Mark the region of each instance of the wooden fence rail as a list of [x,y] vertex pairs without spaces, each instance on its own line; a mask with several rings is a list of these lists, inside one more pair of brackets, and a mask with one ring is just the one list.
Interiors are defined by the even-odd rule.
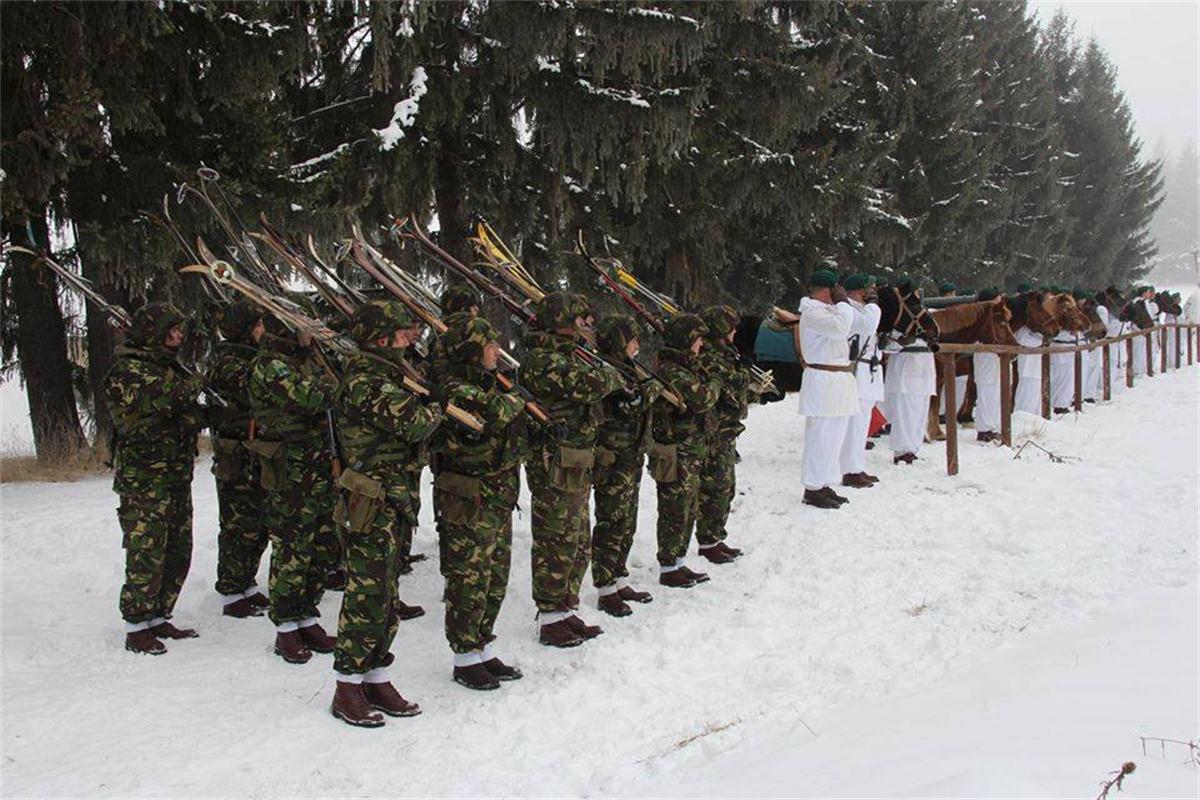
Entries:
[[[1173,359],[1175,370],[1183,366],[1184,339],[1186,342],[1186,365],[1193,366],[1195,354],[1200,354],[1200,324],[1167,323],[1150,328],[1078,345],[1061,345],[1033,348],[1010,345],[976,344],[941,344],[936,356],[942,363],[945,377],[943,390],[946,410],[946,451],[947,475],[958,474],[958,441],[956,371],[956,357],[963,354],[994,353],[1000,358],[1001,440],[1005,446],[1012,447],[1012,428],[1011,419],[1013,407],[1012,374],[1013,355],[1041,355],[1041,410],[1043,418],[1050,419],[1052,414],[1050,390],[1050,355],[1068,353],[1074,354],[1074,395],[1072,404],[1075,411],[1081,411],[1083,404],[1083,353],[1100,348],[1102,355],[1102,399],[1111,400],[1111,354],[1108,346],[1124,342],[1126,350],[1125,367],[1126,386],[1132,388],[1134,384],[1134,338],[1145,338],[1146,375],[1151,378],[1155,373],[1153,337],[1159,336],[1159,372],[1166,372]],[[1169,331],[1172,327],[1182,333],[1174,339],[1174,358],[1169,360]]]

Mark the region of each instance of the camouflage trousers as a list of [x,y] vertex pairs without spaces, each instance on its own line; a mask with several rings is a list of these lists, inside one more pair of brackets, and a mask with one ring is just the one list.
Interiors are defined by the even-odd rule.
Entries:
[[463,654],[481,650],[494,639],[493,629],[507,590],[511,559],[512,515],[519,493],[519,471],[515,467],[505,472],[476,479],[443,472],[435,478],[434,507],[439,537],[440,567],[445,580],[445,634],[453,653]]
[[677,449],[675,479],[671,481],[658,481],[656,487],[658,510],[658,516],[656,529],[658,545],[658,561],[661,566],[671,566],[684,557],[688,549],[698,510],[702,467],[705,460],[704,452],[687,451],[681,447]]
[[406,527],[404,535],[399,544],[398,558],[401,565],[402,575],[412,554],[413,537],[418,524],[421,501],[420,487],[422,474],[426,465],[424,460],[409,466],[406,470],[406,488],[411,514],[412,524]]
[[260,484],[257,461],[252,454],[242,448],[239,439],[215,439],[213,472],[216,479],[219,521],[216,591],[224,596],[240,594],[255,585],[260,562],[268,542],[264,518],[265,493]]
[[175,474],[168,478],[143,473],[139,475],[133,468],[122,468],[117,476],[120,502],[117,515],[123,532],[123,546],[125,550],[125,581],[120,594],[120,612],[127,623],[142,623],[160,618],[170,619],[190,567],[192,548],[191,466],[189,462],[185,475]]
[[525,467],[531,495],[531,512],[532,546],[531,550],[533,599],[540,612],[566,611],[572,608],[574,598],[578,596],[590,559],[589,503],[591,486],[590,473],[579,469],[564,470],[555,466],[552,447],[534,452]]
[[334,496],[328,458],[324,448],[307,442],[287,444],[286,463],[281,489],[266,492],[266,524],[272,548],[269,582],[270,606],[269,617],[274,624],[299,621],[319,616],[318,606],[327,572],[340,564],[340,552],[332,517]]
[[644,458],[639,447],[614,452],[615,460],[607,465],[598,460],[594,472],[595,521],[591,541],[592,559],[591,564],[593,584],[598,588],[613,586],[619,579],[629,576],[626,564],[632,545],[637,525],[638,497]]
[[725,527],[729,514],[730,506],[735,494],[736,438],[712,438],[708,444],[706,457],[701,467],[699,489],[698,510],[695,529],[698,543],[703,546],[713,545],[725,539],[727,535]]
[[344,525],[337,526],[345,559],[346,582],[338,622],[334,659],[334,670],[342,675],[362,674],[381,666],[390,649],[399,625],[397,601],[398,551],[405,529],[410,527],[393,503],[383,503],[374,518],[362,530],[354,531]]

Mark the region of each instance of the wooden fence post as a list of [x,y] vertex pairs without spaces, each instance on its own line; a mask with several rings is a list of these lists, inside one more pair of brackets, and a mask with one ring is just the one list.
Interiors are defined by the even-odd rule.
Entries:
[[1074,400],[1073,405],[1076,412],[1082,411],[1083,396],[1083,388],[1082,351],[1077,349],[1073,354],[1074,384]]
[[947,412],[946,417],[946,446],[947,474],[951,476],[958,474],[958,440],[956,382],[956,354],[942,355],[945,380],[944,389]]
[[1148,378],[1154,376],[1153,341],[1153,331],[1151,330],[1145,334],[1145,342],[1146,370]]
[[1012,447],[1012,410],[1013,406],[1012,385],[1012,378],[1013,356],[1007,352],[999,355],[1000,363],[1000,393],[1001,439],[1003,444],[1008,447]]
[[1044,352],[1041,357],[1041,385],[1042,415],[1044,419],[1051,420],[1051,383],[1050,354]]
[[1174,331],[1175,369],[1177,370],[1181,368],[1182,364],[1182,357],[1180,336],[1181,332],[1180,328],[1175,328]]
[[1102,399],[1107,402],[1111,400],[1111,371],[1112,365],[1111,360],[1110,346],[1106,344],[1101,346],[1102,360]]
[[1192,328],[1189,327],[1184,329],[1187,340],[1187,366],[1193,366],[1193,340],[1192,336],[1193,332]]
[[1126,387],[1131,389],[1134,385],[1134,379],[1133,364],[1134,358],[1133,339],[1132,337],[1125,340],[1126,352]]
[[1162,327],[1160,334],[1161,345],[1160,348],[1160,373],[1165,373],[1168,368],[1168,359],[1167,354],[1168,346],[1167,327]]

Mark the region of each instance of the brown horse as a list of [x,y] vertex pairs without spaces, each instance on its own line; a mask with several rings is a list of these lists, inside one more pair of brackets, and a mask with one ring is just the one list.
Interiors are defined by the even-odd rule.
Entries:
[[1047,308],[1046,303],[1049,294],[1039,291],[1031,291],[1004,299],[1011,314],[1010,326],[1013,331],[1025,326],[1048,340],[1058,333],[1059,326],[1055,319],[1054,312]]
[[1056,324],[1063,330],[1074,332],[1082,332],[1088,329],[1090,325],[1089,320],[1081,310],[1073,297],[1068,293],[1051,294],[1046,300],[1044,306],[1054,317]]
[[[940,343],[1017,345],[1011,326],[1012,314],[1002,296],[989,301],[962,304],[930,312],[938,326]],[[940,358],[936,363],[937,375],[936,383],[937,394],[931,398],[927,426],[927,436],[934,441],[945,438],[938,421],[939,401],[947,377]],[[956,374],[970,374],[972,367],[971,354],[961,354],[955,358]],[[957,413],[957,409],[948,409],[947,413]]]

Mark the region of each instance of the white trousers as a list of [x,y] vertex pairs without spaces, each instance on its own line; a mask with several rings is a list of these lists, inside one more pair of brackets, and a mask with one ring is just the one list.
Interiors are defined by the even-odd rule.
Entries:
[[842,477],[840,454],[850,417],[822,417],[808,416],[806,420],[804,450],[802,464],[802,477],[805,488],[815,490],[840,484]]
[[1144,336],[1137,336],[1133,338],[1133,373],[1135,377],[1145,375],[1146,373],[1146,342]]
[[867,401],[859,400],[860,412],[849,418],[841,452],[841,473],[846,474],[856,474],[865,471],[865,447],[874,401]]
[[1072,353],[1051,354],[1051,402],[1052,408],[1070,408],[1074,401],[1074,357]]
[[1041,415],[1041,384],[1040,375],[1034,376],[1021,375],[1019,379],[1014,401],[1014,410],[1036,415]]
[[924,440],[929,410],[930,398],[924,395],[895,394],[886,396],[887,411],[886,415],[891,425],[890,437],[893,454],[909,453],[917,454]]
[[[956,401],[958,405],[958,409],[961,410],[965,402],[969,375],[957,375],[955,379],[956,395]],[[944,390],[939,397],[939,413],[946,415],[946,396]]]
[[1084,395],[1085,399],[1099,400],[1103,393],[1102,381],[1103,373],[1103,354],[1101,348],[1084,353]]
[[1001,404],[1000,383],[982,383],[976,382],[976,389],[975,426],[977,432],[991,432],[998,433],[1000,429]]

